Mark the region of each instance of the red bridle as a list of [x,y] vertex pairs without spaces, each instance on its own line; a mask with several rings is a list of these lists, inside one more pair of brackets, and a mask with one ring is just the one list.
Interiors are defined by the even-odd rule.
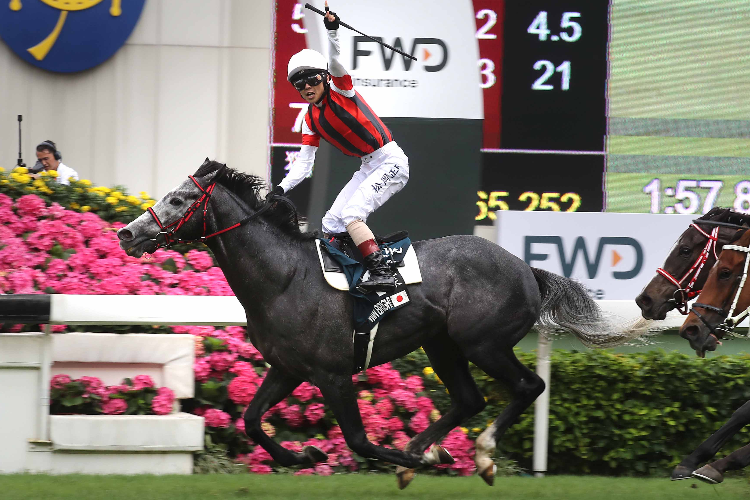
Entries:
[[[153,240],[157,244],[157,248],[168,248],[175,243],[190,243],[198,241],[203,242],[209,238],[213,237],[231,230],[240,226],[264,212],[270,207],[270,203],[253,214],[234,224],[226,228],[207,235],[207,212],[210,199],[216,185],[217,181],[222,174],[224,167],[221,167],[214,177],[213,181],[205,190],[192,175],[188,176],[203,194],[194,202],[190,206],[180,218],[168,225],[163,224],[153,209],[149,206],[148,211],[154,219],[161,230]],[[203,232],[200,238],[189,240],[185,240],[173,237],[174,235],[182,226],[188,222],[199,208],[202,202],[203,206]],[[163,242],[158,241],[160,236],[164,238]]]
[[[687,304],[688,301],[700,294],[701,290],[693,290],[694,286],[703,267],[708,258],[711,251],[713,251],[714,257],[718,259],[716,249],[716,245],[718,238],[719,227],[715,227],[710,235],[694,223],[689,226],[692,227],[705,236],[708,240],[702,252],[687,272],[678,280],[663,268],[658,268],[656,272],[674,284],[677,288],[674,294],[674,298],[677,310],[684,315],[688,315]],[[683,289],[683,283],[692,276],[692,277]]]

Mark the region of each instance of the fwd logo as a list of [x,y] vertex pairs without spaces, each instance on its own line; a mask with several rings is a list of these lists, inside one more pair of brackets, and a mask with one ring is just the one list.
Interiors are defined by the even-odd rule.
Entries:
[[[636,256],[635,263],[631,270],[623,271],[613,271],[613,278],[619,280],[625,280],[635,278],[642,268],[643,260],[643,249],[636,239],[628,237],[603,237],[599,239],[593,263],[589,256],[584,237],[576,238],[572,254],[568,259],[565,254],[562,238],[558,236],[526,236],[524,247],[524,261],[531,266],[533,262],[547,260],[549,255],[545,253],[532,253],[532,245],[541,244],[556,245],[564,276],[570,278],[579,255],[583,256],[589,279],[596,278],[605,247],[610,246],[630,247],[634,249]],[[613,248],[612,253],[612,267],[616,266],[622,259],[619,253]]]
[[[411,50],[407,51],[404,46],[400,37],[397,37],[391,45],[396,48],[411,55],[422,61],[426,72],[436,72],[442,70],[447,64],[449,55],[447,46],[445,42],[437,38],[415,38],[411,45]],[[378,44],[384,67],[386,71],[390,70],[395,57],[401,57],[406,71],[410,70],[413,60],[398,54],[388,49],[382,45]],[[373,52],[360,47],[363,43],[375,43],[366,37],[362,36],[355,36],[353,44],[353,58],[352,69],[356,70],[358,66],[358,58],[370,56]],[[442,58],[438,60],[438,55],[435,54],[437,48],[442,49]],[[383,37],[372,37],[377,40],[383,42]],[[417,47],[421,47],[422,51],[417,51]]]

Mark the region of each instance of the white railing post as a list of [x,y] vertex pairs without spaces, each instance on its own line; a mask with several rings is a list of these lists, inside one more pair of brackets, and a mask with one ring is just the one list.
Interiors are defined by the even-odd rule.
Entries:
[[541,377],[545,384],[544,392],[538,397],[535,404],[534,436],[533,441],[533,469],[535,477],[543,477],[547,470],[548,436],[549,397],[550,391],[550,354],[552,341],[540,334],[537,349],[537,364],[536,373]]

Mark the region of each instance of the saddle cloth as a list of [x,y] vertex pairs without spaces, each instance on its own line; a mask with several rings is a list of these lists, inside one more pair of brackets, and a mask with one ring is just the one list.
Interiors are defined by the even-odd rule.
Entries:
[[[316,246],[322,271],[325,278],[329,285],[339,290],[348,291],[350,287],[341,265],[331,257],[325,249],[321,248],[322,244],[321,240],[316,240]],[[405,255],[399,264],[398,271],[406,284],[422,283],[422,278],[417,257],[412,245],[410,245]]]

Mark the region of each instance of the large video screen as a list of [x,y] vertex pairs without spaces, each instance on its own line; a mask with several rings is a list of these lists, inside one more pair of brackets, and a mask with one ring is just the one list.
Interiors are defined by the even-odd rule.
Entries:
[[[714,206],[729,206],[750,211],[750,59],[746,56],[750,41],[750,2],[743,0],[611,0],[475,0],[471,3],[475,19],[473,35],[478,47],[477,84],[481,89],[484,111],[481,180],[476,196],[476,224],[491,224],[497,210],[605,211],[651,213],[704,213]],[[323,22],[295,0],[277,0],[274,61],[275,75],[271,137],[272,181],[278,184],[299,148],[301,120],[307,106],[285,79],[286,63],[291,55],[307,46],[305,22]],[[303,183],[292,193],[303,210],[309,196],[310,183]],[[358,22],[366,33],[369,13],[363,12]],[[461,99],[461,88],[453,88],[454,99]],[[430,36],[421,32],[411,36]]]

